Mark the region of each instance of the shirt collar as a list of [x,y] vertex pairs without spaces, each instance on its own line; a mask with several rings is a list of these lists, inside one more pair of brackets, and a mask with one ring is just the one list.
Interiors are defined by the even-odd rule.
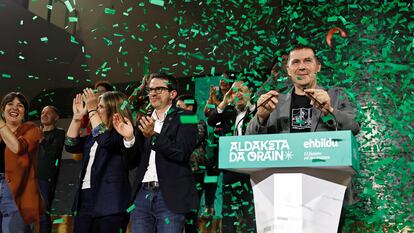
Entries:
[[[151,116],[152,118],[158,121],[161,121],[158,117],[158,115],[156,113],[157,110],[154,110]],[[164,113],[164,120],[162,120],[162,123],[165,119],[168,113],[172,106],[172,104],[170,104]]]

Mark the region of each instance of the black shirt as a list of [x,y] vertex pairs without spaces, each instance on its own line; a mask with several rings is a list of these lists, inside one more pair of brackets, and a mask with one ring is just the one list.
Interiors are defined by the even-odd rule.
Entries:
[[3,140],[0,143],[0,173],[5,173],[5,150],[6,146]]
[[56,182],[60,166],[62,156],[62,152],[65,138],[65,131],[61,129],[55,128],[55,129],[48,131],[43,132],[43,139],[40,144],[39,148],[38,157],[38,162],[37,166],[38,176],[39,180],[43,180],[48,181],[54,183]]
[[293,90],[292,94],[292,98],[290,110],[290,132],[310,132],[311,128],[312,109],[312,105],[310,103],[310,99],[305,95],[297,95]]

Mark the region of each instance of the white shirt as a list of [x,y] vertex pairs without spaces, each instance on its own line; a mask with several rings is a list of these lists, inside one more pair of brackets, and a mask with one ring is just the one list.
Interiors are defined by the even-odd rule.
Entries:
[[[142,182],[147,182],[158,181],[156,163],[155,161],[156,153],[154,150],[151,150],[148,167],[143,179]],[[152,114],[151,116],[154,120],[155,118],[154,130],[156,133],[160,133],[165,119],[169,110],[172,106],[170,105],[164,114],[164,118],[162,121],[158,119],[158,117],[156,113],[156,109]],[[126,148],[129,148],[133,146],[135,142],[135,138],[134,138],[130,141],[125,141],[125,138],[124,140],[124,144]]]
[[97,148],[98,147],[98,143],[95,141],[92,147],[91,146],[89,157],[90,157],[88,162],[87,167],[83,181],[81,189],[87,189],[91,188],[91,172],[92,166],[94,162],[95,157]]

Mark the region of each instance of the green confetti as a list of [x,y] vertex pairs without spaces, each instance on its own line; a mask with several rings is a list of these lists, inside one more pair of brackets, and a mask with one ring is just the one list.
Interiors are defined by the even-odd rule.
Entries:
[[3,73],[2,76],[2,78],[9,79],[13,77],[9,74],[7,74]]
[[180,123],[183,124],[197,124],[199,120],[197,115],[181,115],[180,118]]
[[37,110],[32,110],[34,111],[30,111],[28,114],[29,116],[33,116],[39,113],[38,112]]
[[47,43],[48,41],[48,37],[41,37],[40,40],[42,42]]
[[78,18],[76,17],[68,17],[68,21],[72,23],[73,22],[78,22]]
[[169,225],[170,224],[170,220],[167,216],[165,219],[165,224]]
[[116,10],[115,9],[105,8],[104,11],[105,14],[114,15],[116,14]]
[[330,114],[328,115],[327,115],[323,117],[322,116],[322,121],[325,122],[327,122],[334,119],[332,115]]
[[69,12],[70,13],[71,13],[75,10],[74,9],[71,4],[70,1],[66,0],[65,2],[64,0],[64,3],[66,7]]
[[126,100],[124,100],[120,108],[122,110],[124,110],[128,103],[128,101]]
[[195,102],[195,100],[191,99],[186,99],[188,100],[184,100],[184,103],[187,105],[193,105]]
[[64,222],[64,219],[62,218],[58,218],[60,219],[55,219],[53,222],[53,224],[60,224]]
[[164,1],[162,0],[151,0],[149,1],[150,3],[151,4],[163,7],[164,5]]
[[204,183],[217,183],[218,181],[218,176],[211,176],[205,175],[204,179]]
[[136,208],[135,204],[132,204],[129,208],[128,206],[127,213],[130,213]]

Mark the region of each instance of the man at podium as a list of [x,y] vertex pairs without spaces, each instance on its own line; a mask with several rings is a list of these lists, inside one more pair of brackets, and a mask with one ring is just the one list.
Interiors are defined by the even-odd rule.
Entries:
[[[255,115],[249,123],[246,134],[265,134],[286,133],[309,132],[339,130],[351,130],[354,135],[358,133],[360,129],[359,125],[355,120],[355,114],[347,96],[342,88],[335,87],[326,89],[317,85],[317,74],[321,69],[321,64],[312,48],[303,46],[299,47],[294,47],[288,54],[286,69],[291,81],[294,86],[285,93],[280,93],[276,90],[272,90],[260,96],[257,102],[257,111]],[[343,217],[340,218],[342,223]],[[340,222],[339,233],[341,228]]]

